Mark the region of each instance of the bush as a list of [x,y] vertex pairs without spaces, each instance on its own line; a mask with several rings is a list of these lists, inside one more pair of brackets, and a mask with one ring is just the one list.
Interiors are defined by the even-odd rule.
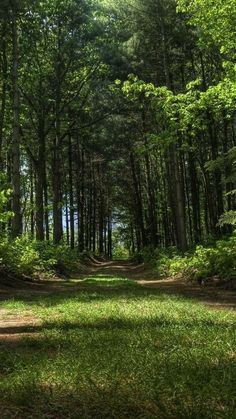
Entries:
[[8,241],[7,239],[3,239],[0,244],[0,267],[1,271],[18,275],[31,275],[34,271],[39,269],[39,254],[35,251],[30,243],[23,239],[19,238],[13,241]]
[[67,245],[61,244],[56,246],[48,242],[39,242],[35,241],[31,243],[33,247],[38,253],[40,258],[40,266],[41,270],[46,271],[54,271],[60,274],[67,274],[72,272],[76,270],[78,259],[78,254],[76,250],[70,249]]
[[116,260],[126,260],[128,259],[130,255],[129,256],[129,251],[126,249],[121,245],[117,245],[113,250],[113,258]]
[[43,242],[31,241],[25,238],[18,238],[11,241],[7,239],[2,239],[0,245],[0,271],[18,276],[36,276],[43,273],[52,274],[68,274],[75,270],[77,265],[78,256],[76,250],[71,250],[68,246],[64,245],[55,246],[47,242]]
[[208,278],[217,276],[222,280],[232,280],[236,279],[236,236],[233,236],[227,240],[216,241],[215,246],[208,247],[198,246],[192,255],[187,257],[183,258],[183,262],[181,268],[184,276],[190,279],[203,280]]
[[217,276],[222,280],[232,280],[236,279],[236,235],[234,234],[228,239],[217,241],[213,244],[206,246],[198,246],[192,251],[183,256],[179,254],[176,249],[172,248],[166,251],[160,250],[150,251],[150,249],[146,249],[143,253],[143,258],[145,262],[151,263],[156,273],[161,277],[173,276],[180,274],[188,279],[197,280],[203,280],[208,278]]

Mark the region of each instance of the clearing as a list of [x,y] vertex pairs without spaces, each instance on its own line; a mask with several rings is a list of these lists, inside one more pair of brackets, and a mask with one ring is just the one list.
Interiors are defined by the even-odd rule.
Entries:
[[124,262],[94,263],[89,274],[78,279],[55,281],[10,289],[5,286],[1,287],[0,321],[0,418],[160,418],[236,418],[236,351],[235,314],[236,302],[234,293],[214,287],[207,288],[185,283],[182,279],[160,281],[147,278],[143,267]]

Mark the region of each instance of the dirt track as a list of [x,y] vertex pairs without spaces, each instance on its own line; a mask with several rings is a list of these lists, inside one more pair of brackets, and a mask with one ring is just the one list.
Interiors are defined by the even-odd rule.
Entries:
[[[75,292],[86,289],[83,283],[83,279],[89,276],[101,275],[114,277],[114,276],[127,278],[136,282],[151,292],[175,295],[190,299],[199,303],[204,304],[213,309],[236,310],[236,294],[232,291],[227,291],[215,286],[207,287],[197,285],[194,283],[187,282],[182,278],[174,278],[162,280],[158,279],[153,279],[143,265],[139,265],[127,262],[103,262],[91,261],[87,269],[87,274],[80,274],[75,281],[73,288],[69,287],[65,280],[59,280],[43,281],[33,284],[18,281],[10,287],[6,287],[6,280],[2,286],[0,282],[0,299],[5,300],[23,297],[29,299],[34,296],[47,295],[71,291]],[[9,346],[14,346],[18,344],[20,338],[34,335],[40,332],[41,326],[40,321],[29,313],[20,315],[12,313],[5,309],[0,308],[0,341],[8,342]]]
[[187,281],[181,277],[162,279],[153,279],[153,276],[148,273],[143,265],[137,265],[126,262],[111,262],[109,263],[101,264],[100,268],[102,272],[106,271],[110,275],[118,275],[123,276],[129,279],[133,279],[146,288],[155,290],[155,293],[159,291],[163,293],[182,296],[191,299],[215,309],[221,309],[236,310],[236,291],[226,290],[216,285],[204,286],[199,285],[194,282]]
[[[76,291],[84,288],[83,283],[83,279],[97,274],[103,274],[107,276],[121,276],[135,281],[147,289],[163,293],[182,296],[207,305],[216,309],[223,309],[236,310],[236,291],[226,290],[216,285],[208,286],[201,286],[193,282],[188,282],[182,278],[155,279],[151,273],[145,269],[144,265],[139,265],[129,262],[120,261],[108,262],[99,262],[92,259],[86,268],[86,274],[84,272],[75,276],[75,283],[72,290]],[[31,283],[17,282],[14,287],[8,287],[0,283],[0,300],[16,298],[23,296],[46,295],[61,292],[72,291],[71,287],[69,288],[65,280],[55,279],[56,280],[42,281],[33,284]]]

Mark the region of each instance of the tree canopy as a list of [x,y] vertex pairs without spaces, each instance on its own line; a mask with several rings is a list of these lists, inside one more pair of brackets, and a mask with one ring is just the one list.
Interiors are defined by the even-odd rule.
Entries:
[[[13,216],[2,222],[2,233],[14,237],[24,235],[43,241],[66,242],[70,247],[112,256],[112,231],[121,228],[123,241],[130,254],[146,248],[176,246],[182,251],[211,237],[217,238],[231,233],[235,218],[235,104],[236,98],[235,75],[235,40],[236,14],[233,0],[167,0],[91,1],[87,0],[39,1],[34,2],[5,0],[0,7],[0,152],[1,170],[3,174],[1,211]],[[13,193],[6,202],[10,189]]]

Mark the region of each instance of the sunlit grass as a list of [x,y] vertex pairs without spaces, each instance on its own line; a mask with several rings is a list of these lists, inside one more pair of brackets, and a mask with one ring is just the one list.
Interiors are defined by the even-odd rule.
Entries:
[[93,284],[98,286],[101,285],[104,287],[110,287],[108,286],[114,287],[118,287],[125,286],[125,287],[129,286],[133,287],[138,284],[133,281],[123,277],[118,277],[102,274],[98,274],[100,275],[91,276],[87,278],[82,282],[88,284]]
[[0,398],[3,404],[5,415],[15,411],[18,417],[91,418],[234,418],[236,413],[234,400],[236,399],[236,349],[235,314],[228,312],[210,310],[200,304],[195,304],[177,296],[169,296],[151,290],[147,290],[123,278],[98,275],[91,277],[81,282],[83,287],[81,291],[69,289],[68,294],[63,293],[53,296],[47,296],[3,302],[2,307],[10,311],[28,311],[42,320],[43,330],[29,338],[21,339],[17,345],[10,346],[7,342],[1,344],[0,373]]

